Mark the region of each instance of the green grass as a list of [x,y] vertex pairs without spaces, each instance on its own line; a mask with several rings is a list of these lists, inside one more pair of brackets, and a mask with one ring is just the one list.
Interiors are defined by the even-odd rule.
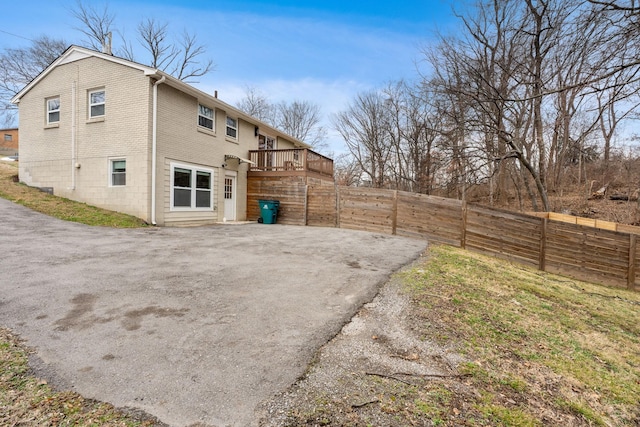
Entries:
[[121,228],[131,228],[142,227],[147,225],[144,221],[131,215],[115,212],[59,197],[50,195],[32,187],[15,182],[18,173],[17,164],[0,162],[0,197],[1,197],[39,212],[60,219],[95,226],[103,226]]
[[[448,369],[444,375],[422,377],[409,374],[364,374],[356,368],[338,378],[345,388],[309,407],[314,391],[302,395],[291,411],[287,426],[318,425],[319,418],[303,417],[297,408],[305,408],[321,415],[322,425],[349,426],[383,425],[388,427],[419,426],[629,426],[640,425],[640,315],[640,294],[569,279],[505,261],[446,246],[431,245],[423,261],[397,273],[392,280],[411,298],[412,304],[404,309],[403,329],[412,331],[411,335],[423,339],[428,348],[448,355]],[[378,364],[376,351],[369,360],[365,351],[359,355],[363,368]],[[350,406],[348,396],[361,396],[366,405]],[[416,363],[433,364],[429,358],[420,358]]]
[[[451,337],[443,341],[442,336],[455,337],[455,347],[471,361],[459,366],[460,372],[468,375],[476,389],[483,390],[485,403],[476,404],[482,418],[496,425],[544,425],[536,410],[520,404],[504,404],[504,396],[508,396],[507,402],[536,402],[552,411],[576,418],[586,425],[633,425],[640,422],[640,337],[640,295],[626,290],[613,289],[568,279],[499,260],[444,246],[431,247],[428,263],[402,273],[402,281],[427,318],[440,324],[445,330],[434,334],[425,331],[426,336],[443,344],[452,345]],[[433,295],[440,295],[439,301],[434,301]]]

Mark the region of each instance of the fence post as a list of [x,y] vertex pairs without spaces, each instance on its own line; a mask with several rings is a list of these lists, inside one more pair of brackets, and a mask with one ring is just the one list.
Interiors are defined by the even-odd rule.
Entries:
[[545,271],[546,267],[546,244],[547,236],[548,218],[541,218],[541,230],[540,234],[539,255],[539,270]]
[[467,203],[464,199],[461,206],[462,210],[461,229],[461,235],[460,246],[462,249],[466,249],[466,237],[467,217],[468,211],[467,207]]
[[308,225],[308,209],[309,189],[309,185],[305,183],[304,194],[304,202],[303,221],[303,225],[306,226]]
[[393,194],[393,199],[392,216],[391,221],[392,219],[392,235],[396,235],[397,224],[398,204],[398,190],[396,189]]
[[336,187],[336,196],[335,200],[336,212],[336,228],[341,228],[340,221],[340,188],[337,184]]
[[627,288],[634,291],[635,285],[635,280],[636,270],[635,266],[636,246],[636,235],[630,232],[629,237],[630,241],[629,248],[628,271]]

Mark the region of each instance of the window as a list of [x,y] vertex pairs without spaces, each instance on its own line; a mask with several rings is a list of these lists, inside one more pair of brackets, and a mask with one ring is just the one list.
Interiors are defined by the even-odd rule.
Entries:
[[102,89],[89,92],[89,117],[92,118],[101,117],[105,115],[105,105],[106,97],[105,90]]
[[12,135],[10,134],[4,134],[4,140],[7,141],[12,141],[13,139],[12,140]]
[[226,135],[231,138],[236,139],[237,137],[237,120],[227,116],[226,119]]
[[227,200],[232,200],[233,198],[233,186],[234,178],[229,177],[225,177],[224,194],[224,198]]
[[114,159],[110,161],[110,176],[111,174],[110,185],[113,186],[126,186],[126,159]]
[[55,98],[51,98],[46,101],[47,111],[47,124],[52,124],[60,122],[60,97]]
[[198,125],[209,129],[214,131],[214,111],[210,108],[203,105],[199,104],[198,121]]
[[172,165],[172,197],[171,208],[179,210],[212,210],[212,180],[213,170],[194,168],[182,165]]

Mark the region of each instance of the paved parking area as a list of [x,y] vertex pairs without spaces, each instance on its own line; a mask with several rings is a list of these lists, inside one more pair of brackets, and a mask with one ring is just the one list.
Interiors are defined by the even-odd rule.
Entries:
[[123,407],[140,408],[172,426],[204,425],[220,427],[256,425],[256,407],[260,402],[287,388],[303,373],[317,349],[332,338],[365,301],[370,301],[392,272],[416,258],[427,247],[424,241],[347,230],[262,224],[226,225],[192,228],[153,228],[122,230],[87,226],[52,219],[0,198],[0,325],[13,329],[37,351],[32,362],[38,372],[59,387]]

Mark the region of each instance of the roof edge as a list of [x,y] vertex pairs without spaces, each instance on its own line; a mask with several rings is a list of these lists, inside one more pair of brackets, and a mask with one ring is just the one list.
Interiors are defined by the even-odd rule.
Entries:
[[158,79],[165,77],[165,83],[174,88],[182,92],[192,96],[200,100],[209,102],[224,110],[233,114],[247,122],[259,127],[266,128],[276,136],[285,138],[294,143],[294,145],[304,148],[312,148],[309,144],[305,143],[266,123],[213,96],[190,85],[161,70],[141,64],[122,58],[107,54],[94,50],[75,45],[71,45],[55,60],[11,99],[11,103],[18,104],[21,98],[50,73],[54,69],[59,66],[91,57],[95,57],[109,61],[141,71],[148,77]]
[[11,98],[10,102],[14,104],[18,104],[21,98],[52,71],[57,66],[77,61],[90,57],[97,57],[142,71],[147,75],[157,74],[159,70],[121,58],[76,45],[71,45],[55,60],[48,66],[20,91]]

